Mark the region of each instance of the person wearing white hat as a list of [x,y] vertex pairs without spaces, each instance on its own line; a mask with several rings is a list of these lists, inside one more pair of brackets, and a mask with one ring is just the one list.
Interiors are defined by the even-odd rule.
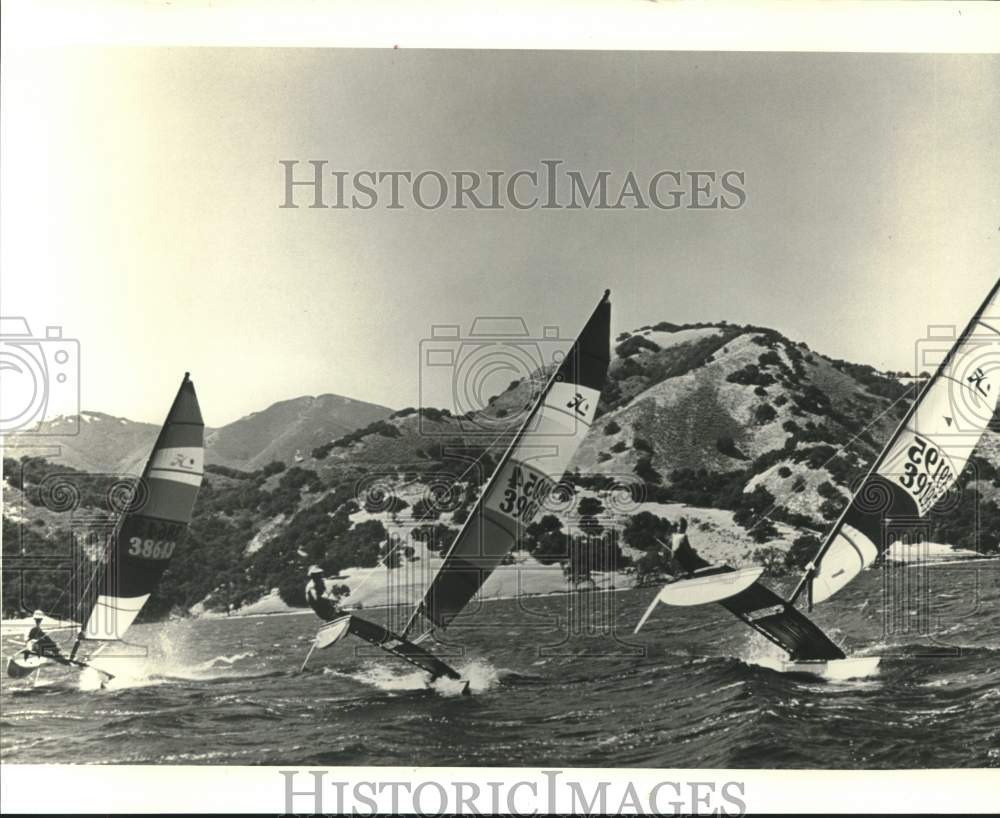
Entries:
[[327,590],[325,582],[323,569],[317,565],[311,565],[307,572],[308,578],[305,593],[307,602],[314,612],[325,622],[331,621],[341,615],[337,604],[327,596]]
[[45,614],[40,610],[35,610],[33,614],[35,624],[28,633],[26,639],[26,654],[33,654],[52,659],[64,665],[70,665],[69,660],[64,657],[56,644],[45,632],[41,625]]

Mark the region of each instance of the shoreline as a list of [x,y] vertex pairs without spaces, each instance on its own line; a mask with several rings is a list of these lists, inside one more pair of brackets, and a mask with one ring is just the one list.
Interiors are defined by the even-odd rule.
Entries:
[[[559,596],[575,593],[612,593],[661,587],[662,582],[639,586],[630,581],[627,585],[612,585],[608,587],[577,588],[529,593],[490,596],[482,598],[480,602],[507,601],[522,598],[533,598]],[[932,559],[927,561],[907,560],[892,560],[891,565],[904,568],[932,568],[938,566],[950,566],[962,563],[983,563],[1000,561],[1000,554],[986,556],[971,556],[952,559]],[[226,614],[218,613],[208,613],[187,617],[192,620],[205,619],[217,620],[313,614],[312,610],[307,607],[284,610]],[[369,610],[384,610],[394,607],[409,608],[410,604],[389,605],[385,604],[374,604],[360,607],[348,606],[341,608],[344,614],[353,613]],[[788,577],[765,577],[771,584],[779,587],[787,581]],[[615,576],[628,576],[615,573]]]

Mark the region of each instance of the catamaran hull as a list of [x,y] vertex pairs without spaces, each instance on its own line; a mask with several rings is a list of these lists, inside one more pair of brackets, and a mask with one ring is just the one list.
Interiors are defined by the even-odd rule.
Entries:
[[844,659],[820,661],[806,661],[784,660],[780,661],[780,672],[796,674],[807,674],[830,680],[843,680],[863,678],[873,675],[877,672],[880,662],[880,657],[849,657]]
[[720,570],[691,578],[678,580],[667,584],[660,592],[657,599],[664,604],[674,606],[695,606],[723,600],[741,592],[753,584],[762,574],[764,568],[760,567],[732,570],[727,568],[724,572]]
[[461,679],[460,674],[440,659],[419,645],[403,638],[383,627],[354,615],[346,615],[321,626],[316,635],[315,647],[321,649],[330,647],[349,633],[357,636],[389,653],[394,655],[430,674],[432,681],[442,678],[453,679],[465,683],[461,694],[466,695],[469,691],[469,682]]
[[7,666],[7,675],[12,678],[24,678],[29,676],[41,667],[50,662],[47,658],[35,655],[30,655],[26,657],[22,654],[18,654],[9,658]]

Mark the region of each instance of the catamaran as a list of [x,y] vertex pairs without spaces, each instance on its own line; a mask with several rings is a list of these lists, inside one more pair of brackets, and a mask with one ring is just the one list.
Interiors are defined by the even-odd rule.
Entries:
[[[513,550],[525,528],[539,515],[543,504],[562,477],[593,422],[610,361],[610,290],[606,292],[582,331],[533,404],[480,495],[478,501],[449,548],[440,567],[400,634],[350,613],[320,626],[310,651],[329,647],[351,633],[429,673],[431,682],[442,677],[462,681],[459,673],[420,644],[438,627],[445,628],[466,607],[506,555]],[[422,621],[429,628],[412,640],[410,636]],[[462,691],[468,693],[468,681]]]
[[849,657],[794,605],[805,592],[809,609],[837,593],[888,549],[897,540],[927,539],[927,515],[955,483],[995,413],[1000,390],[993,391],[1000,368],[1000,285],[998,281],[921,390],[830,530],[788,600],[783,598],[758,581],[762,569],[712,565],[702,560],[690,578],[668,583],[656,596],[636,627],[637,633],[658,604],[687,605],[717,602],[789,654],[782,663],[781,670],[839,678],[869,675],[878,668],[879,656]]
[[[62,657],[60,664],[68,663],[79,669],[94,667],[107,679],[115,676],[105,668],[114,663],[110,645],[121,641],[158,583],[186,532],[202,480],[204,455],[203,442],[204,425],[193,383],[186,372],[178,391],[127,505],[81,582],[82,590],[75,606],[76,618],[82,625],[75,637],[69,657]],[[9,658],[7,672],[11,677],[25,677],[56,660],[42,652],[24,648]],[[79,658],[82,648],[88,655],[86,660]]]

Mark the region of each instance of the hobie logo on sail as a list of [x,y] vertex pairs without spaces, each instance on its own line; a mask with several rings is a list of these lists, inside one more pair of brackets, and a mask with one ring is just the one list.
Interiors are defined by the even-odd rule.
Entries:
[[567,408],[573,409],[580,417],[588,417],[590,408],[590,406],[586,399],[581,393],[577,392],[574,396],[574,398],[567,403]]
[[180,470],[191,473],[202,473],[203,449],[200,447],[178,447],[176,448],[167,448],[157,451],[150,465],[152,469],[173,470]]

